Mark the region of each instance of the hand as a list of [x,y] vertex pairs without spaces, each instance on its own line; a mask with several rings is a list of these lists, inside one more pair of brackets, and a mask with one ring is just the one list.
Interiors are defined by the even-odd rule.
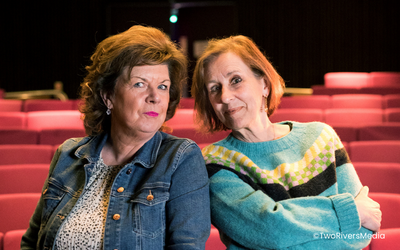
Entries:
[[379,231],[381,224],[381,220],[382,214],[379,203],[375,202],[375,201],[368,197],[369,188],[365,185],[361,190],[359,194],[355,197],[355,203],[360,217],[361,223],[362,226],[375,232]]

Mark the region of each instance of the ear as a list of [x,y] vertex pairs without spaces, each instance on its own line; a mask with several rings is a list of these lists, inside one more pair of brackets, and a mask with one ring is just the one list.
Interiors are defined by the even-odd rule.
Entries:
[[107,108],[112,109],[113,107],[112,101],[110,99],[109,94],[103,91],[101,91],[100,94],[104,103]]
[[263,96],[268,97],[269,93],[270,93],[269,89],[269,85],[266,79],[264,78],[261,79],[263,86],[263,91],[262,89]]

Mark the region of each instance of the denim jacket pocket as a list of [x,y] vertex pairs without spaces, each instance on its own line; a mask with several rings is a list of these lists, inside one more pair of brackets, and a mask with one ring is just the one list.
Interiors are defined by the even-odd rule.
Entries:
[[133,229],[136,233],[146,237],[153,238],[157,237],[165,231],[165,208],[166,202],[169,198],[169,191],[168,193],[169,185],[162,183],[159,185],[147,185],[140,190],[130,201],[133,205],[134,213]]
[[46,224],[48,219],[67,192],[67,191],[62,189],[54,180],[50,179],[48,185],[48,186],[43,193],[43,197],[44,205],[42,212],[42,224]]

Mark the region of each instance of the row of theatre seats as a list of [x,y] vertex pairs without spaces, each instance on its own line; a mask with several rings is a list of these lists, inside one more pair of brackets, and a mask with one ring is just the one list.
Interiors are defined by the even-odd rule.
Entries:
[[324,75],[324,85],[315,85],[311,87],[312,89],[313,95],[324,95],[347,94],[379,94],[383,95],[390,94],[400,94],[400,72],[329,72]]
[[[68,138],[84,136],[85,134],[79,112],[74,108],[66,110],[27,111],[22,107],[20,111],[8,111],[0,112],[0,180],[0,250],[7,250],[18,249],[21,237],[28,225],[28,221],[40,196],[41,188],[48,171],[50,161],[58,145]],[[385,235],[385,239],[374,239],[367,249],[371,250],[380,249],[400,249],[400,243],[396,241],[400,236],[400,215],[397,211],[400,206],[400,188],[396,185],[400,175],[400,123],[386,121],[383,117],[385,111],[395,108],[390,106],[384,100],[389,96],[381,96],[381,107],[368,107],[368,112],[363,113],[365,117],[369,116],[369,111],[375,110],[381,112],[382,120],[371,122],[361,120],[350,122],[332,122],[331,124],[339,135],[352,160],[356,170],[363,184],[370,187],[371,197],[380,203],[383,213],[382,229],[380,233]],[[336,109],[334,102],[335,96],[320,96],[284,97],[280,106],[275,115],[271,117],[272,121],[288,120],[309,121],[320,121],[327,122],[325,118],[317,119],[311,117],[303,119],[306,115],[295,116],[310,109],[317,110],[323,114],[330,110]],[[228,135],[229,131],[225,131],[210,135],[205,135],[197,132],[194,122],[193,99],[184,98],[181,103],[181,107],[176,114],[166,125],[171,128],[170,133],[180,137],[192,138],[201,148],[211,143],[222,139]],[[209,238],[205,249],[226,249],[219,238],[218,230],[213,227]],[[13,113],[22,119],[13,125],[7,124],[5,112],[9,115]],[[356,109],[357,113],[362,113],[365,107],[354,107],[358,102],[345,105],[346,110]],[[307,108],[306,99],[310,99],[313,105]],[[285,112],[293,109],[293,113],[287,112],[285,116],[277,117]],[[317,104],[322,98],[327,105]],[[349,118],[358,119],[352,114]],[[367,101],[365,105],[369,104],[373,101]]]

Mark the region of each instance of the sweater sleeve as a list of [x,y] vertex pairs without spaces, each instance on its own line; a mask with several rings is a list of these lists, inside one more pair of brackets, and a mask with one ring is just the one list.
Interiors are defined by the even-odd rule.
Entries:
[[303,246],[308,249],[315,249],[328,244],[332,248],[360,249],[368,245],[368,239],[332,239],[332,235],[341,235],[361,233],[359,218],[353,196],[349,193],[338,194],[329,197],[315,196],[296,198],[276,202],[261,191],[256,191],[242,180],[235,174],[226,170],[220,170],[210,178],[211,212],[213,224],[241,246],[252,249],[277,249]]

